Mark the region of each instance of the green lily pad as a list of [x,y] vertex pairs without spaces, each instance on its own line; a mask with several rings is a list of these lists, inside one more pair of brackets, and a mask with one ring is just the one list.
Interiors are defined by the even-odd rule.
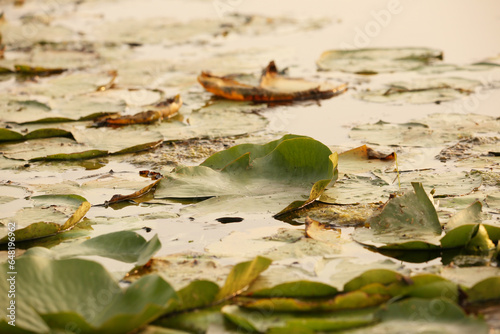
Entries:
[[144,329],[138,332],[138,334],[190,334],[190,332],[182,331],[173,329],[165,328],[157,326],[149,325]]
[[389,84],[387,89],[370,90],[359,92],[356,97],[365,101],[381,103],[409,103],[416,104],[431,103],[449,101],[461,98],[470,94],[481,85],[480,81],[455,77],[447,78],[429,78],[421,79],[410,82],[397,82]]
[[[289,135],[264,145],[243,144],[215,154],[199,166],[180,168],[160,181],[155,194],[156,198],[202,198],[226,195],[237,196],[242,195],[249,196],[275,196],[276,208],[282,207],[282,197],[288,198],[304,196],[306,191],[310,189],[308,199],[293,203],[282,211],[290,211],[310,203],[320,196],[326,185],[336,178],[336,154],[332,154],[326,146],[308,137]],[[237,208],[232,207],[232,213]]]
[[294,298],[307,297],[311,298],[318,297],[326,297],[334,295],[338,293],[337,289],[329,285],[320,282],[304,281],[300,281],[288,282],[276,285],[270,288],[268,288],[252,291],[249,295],[253,297],[290,297]]
[[366,308],[379,305],[390,299],[390,295],[374,294],[368,293],[361,291],[353,291],[337,295],[329,299],[299,299],[282,297],[253,299],[247,298],[238,298],[239,305],[247,309],[258,310],[267,310],[271,309],[277,312],[318,312],[335,311]]
[[363,326],[370,324],[375,322],[374,309],[355,310],[324,313],[305,314],[274,312],[261,312],[254,310],[249,310],[233,305],[223,307],[222,312],[226,318],[240,328],[250,332],[271,333],[280,333],[272,330],[283,330],[283,333],[303,333],[308,330],[313,333],[317,331],[335,331]]
[[[16,328],[37,332],[53,330],[65,331],[69,329],[97,333],[126,333],[142,327],[160,316],[175,296],[175,291],[159,276],[149,275],[135,282],[124,291],[115,279],[98,263],[79,259],[71,259],[57,260],[33,255],[20,257],[16,261],[16,284],[25,288],[16,290],[16,301],[23,301],[17,304]],[[2,268],[0,289],[7,297],[8,285],[8,264],[3,264]],[[0,329],[4,332],[10,332],[7,315],[5,310],[0,315]]]
[[60,137],[67,137],[72,138],[72,133],[61,129],[49,128],[44,128],[46,129],[41,129],[30,132],[25,135],[19,133],[11,130],[5,129],[0,129],[0,142],[18,141],[47,138]]
[[[450,248],[463,247],[467,250],[474,253],[486,253],[495,246],[491,240],[497,241],[500,236],[500,227],[488,226],[481,224],[464,224],[466,225],[461,225],[447,232],[445,236],[441,240],[441,244],[443,248]],[[489,234],[493,234],[490,240]]]
[[33,197],[25,202],[25,207],[18,210],[13,217],[5,217],[0,220],[1,225],[0,236],[1,236],[0,243],[6,243],[10,241],[11,233],[15,234],[15,242],[48,236],[68,229],[72,227],[82,219],[90,208],[90,203],[80,196],[72,195],[47,195]]
[[29,249],[23,256],[35,254],[41,256],[48,256],[55,259],[61,259],[82,256],[95,255],[114,259],[120,261],[130,263],[134,263],[138,266],[142,266],[161,248],[161,244],[156,234],[151,240],[147,241],[137,233],[130,231],[119,231],[112,233],[101,235],[79,243],[73,243],[70,245],[63,245],[55,247],[50,250],[40,247],[34,247]]
[[443,54],[440,50],[425,48],[365,48],[367,49],[344,50],[334,50],[326,51],[322,54],[317,62],[317,66],[321,70],[344,71],[342,72],[361,74],[372,74],[385,73],[415,70],[423,66],[439,60],[443,60]]

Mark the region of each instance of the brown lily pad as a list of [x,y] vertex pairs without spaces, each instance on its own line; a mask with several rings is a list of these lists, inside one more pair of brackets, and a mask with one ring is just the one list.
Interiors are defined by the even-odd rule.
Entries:
[[202,72],[198,79],[199,83],[208,91],[218,96],[231,100],[248,101],[265,102],[288,101],[312,99],[327,99],[344,93],[347,89],[347,84],[336,86],[328,84],[322,84],[295,78],[289,78],[280,74],[277,69],[274,61],[271,61],[264,71],[258,86],[242,83],[231,78],[231,76],[216,76],[206,72]]

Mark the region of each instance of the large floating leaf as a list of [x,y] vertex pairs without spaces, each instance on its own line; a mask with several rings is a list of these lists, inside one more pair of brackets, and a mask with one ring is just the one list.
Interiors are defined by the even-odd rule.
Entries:
[[24,203],[24,208],[20,209],[12,217],[6,217],[1,219],[1,235],[0,243],[4,243],[8,242],[9,232],[15,232],[15,241],[20,241],[48,236],[71,228],[82,219],[90,208],[90,203],[80,196],[72,195],[45,195],[33,197]]
[[[160,276],[150,275],[142,278],[124,290],[100,264],[91,261],[76,259],[55,260],[34,255],[19,257],[16,262],[16,284],[24,288],[16,290],[17,311],[16,318],[16,328],[39,333],[58,330],[79,329],[85,332],[100,333],[127,333],[149,323],[161,315],[175,296],[175,291]],[[6,301],[8,288],[7,274],[9,265],[5,263],[2,267],[0,289]],[[10,332],[7,315],[6,310],[0,312],[0,328],[4,332]]]
[[476,88],[480,86],[480,82],[476,80],[454,77],[448,78],[427,78],[409,82],[397,82],[389,84],[387,89],[368,90],[358,93],[356,97],[366,101],[384,103],[394,102],[399,103],[403,102],[416,104],[423,103],[429,103],[449,101],[461,98],[474,92]]
[[239,82],[229,77],[220,77],[204,72],[198,77],[199,83],[208,91],[218,96],[233,100],[265,102],[302,100],[309,99],[322,99],[329,98],[344,93],[347,89],[347,85],[334,86],[326,84],[320,84],[299,79],[292,79],[279,75],[278,71],[273,61],[271,61],[264,71],[258,86],[254,86]]
[[134,263],[138,266],[142,266],[161,248],[161,244],[156,234],[151,240],[147,241],[137,233],[130,231],[119,231],[112,233],[101,235],[79,243],[63,246],[56,247],[50,250],[43,248],[34,247],[29,249],[25,255],[32,254],[47,256],[56,259],[70,258],[77,256],[83,256],[94,255],[111,258],[120,261],[130,263]]
[[[162,198],[202,198],[225,195],[250,197],[268,195],[276,202],[273,211],[283,207],[284,202],[303,197],[309,192],[308,199],[295,202],[282,211],[290,211],[310,203],[319,197],[327,184],[336,179],[336,154],[332,154],[326,146],[308,137],[288,135],[279,140],[263,145],[243,144],[215,154],[199,166],[179,168],[173,173],[161,180],[155,193],[155,197]],[[238,209],[234,207],[229,209],[233,211]]]
[[438,60],[443,60],[443,55],[442,51],[428,48],[365,48],[367,49],[344,50],[335,50],[325,51],[316,63],[320,70],[330,70],[361,74],[373,74],[414,70]]

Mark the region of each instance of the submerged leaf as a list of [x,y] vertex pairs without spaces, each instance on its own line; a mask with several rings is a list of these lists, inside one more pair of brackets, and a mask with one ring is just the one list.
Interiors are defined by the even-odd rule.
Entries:
[[325,99],[342,94],[347,90],[347,85],[345,84],[336,87],[328,84],[320,84],[299,79],[294,79],[285,77],[279,74],[274,61],[271,61],[264,71],[258,86],[254,86],[239,82],[233,79],[228,76],[224,77],[215,76],[203,71],[197,80],[205,89],[213,94],[232,100],[265,102],[286,101],[313,99]]

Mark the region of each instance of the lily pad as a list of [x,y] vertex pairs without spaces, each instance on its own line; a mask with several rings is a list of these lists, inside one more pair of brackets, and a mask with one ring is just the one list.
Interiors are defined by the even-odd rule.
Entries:
[[215,298],[217,300],[222,300],[230,298],[241,293],[245,289],[258,277],[260,273],[268,268],[272,261],[267,258],[258,256],[254,260],[240,263],[234,266],[227,278],[224,285],[217,294]]
[[[311,189],[308,199],[293,203],[282,211],[290,211],[309,204],[318,198],[326,185],[336,178],[336,154],[332,154],[326,146],[308,137],[289,135],[264,145],[243,144],[215,154],[199,166],[178,168],[174,173],[167,175],[161,180],[155,193],[156,198],[202,198],[227,195],[261,196],[265,195],[272,196],[277,200],[283,197],[288,198],[295,196],[304,197],[306,191]],[[271,181],[273,186],[268,186]]]
[[475,284],[475,285],[466,291],[468,296],[467,301],[472,303],[483,302],[491,300],[496,300],[500,299],[500,277],[496,276],[497,277],[491,277],[483,280]]
[[13,235],[16,242],[20,241],[48,236],[71,228],[82,219],[90,208],[90,203],[80,196],[72,195],[46,195],[33,197],[25,202],[25,207],[17,211],[13,217],[5,217],[0,220],[1,224],[1,236],[0,243],[7,243]]
[[272,330],[282,330],[282,333],[313,333],[317,331],[335,331],[363,326],[370,324],[376,321],[373,309],[356,310],[309,314],[270,312],[251,310],[247,310],[234,305],[228,305],[223,308],[222,312],[227,319],[242,329],[253,332],[268,333],[276,333]]
[[441,102],[455,100],[472,93],[482,84],[478,81],[469,79],[454,77],[448,78],[427,78],[409,82],[397,82],[389,84],[387,89],[368,90],[358,93],[356,97],[365,101],[383,103],[399,103],[403,102],[417,104]]
[[[319,200],[324,203],[335,204],[358,204],[377,203],[385,201],[389,196],[392,193],[397,190],[396,186],[388,183],[375,175],[371,176],[345,175],[344,177],[336,182],[334,187],[326,189]],[[366,189],[372,189],[369,191]]]
[[345,151],[339,154],[339,172],[348,174],[357,173],[361,173],[373,170],[383,170],[388,169],[394,166],[395,158],[395,154],[394,152],[387,154],[379,152],[365,145]]
[[378,312],[376,316],[382,321],[373,326],[351,331],[348,333],[392,333],[399,332],[404,328],[404,333],[420,333],[425,332],[457,334],[458,333],[488,333],[488,327],[484,320],[476,319],[473,317],[467,316],[463,310],[455,304],[443,299],[433,299],[429,300],[417,298],[412,298],[390,304]]
[[47,138],[62,137],[67,137],[72,138],[72,133],[65,130],[58,129],[52,128],[46,128],[44,129],[35,130],[24,135],[14,131],[6,129],[0,129],[0,142],[18,141]]
[[354,240],[364,244],[368,243],[372,245],[386,244],[383,248],[389,249],[394,248],[427,249],[439,247],[439,238],[442,230],[434,205],[420,183],[412,183],[415,192],[408,192],[403,195],[397,196],[389,200],[384,206],[381,212],[369,218],[367,222],[370,226],[370,229],[357,229],[353,236]]
[[416,70],[423,66],[443,59],[443,54],[440,50],[425,48],[365,48],[367,49],[344,50],[334,50],[326,51],[322,54],[317,62],[317,66],[321,70],[343,71],[343,72],[369,75],[374,74]]
[[247,309],[258,310],[273,310],[277,312],[331,312],[344,310],[359,309],[380,305],[390,299],[390,295],[372,294],[361,291],[350,292],[339,294],[332,298],[319,298],[321,299],[307,298],[301,299],[280,297],[255,299],[240,297],[237,304]]
[[142,266],[161,248],[161,244],[156,234],[151,240],[147,241],[137,233],[130,231],[120,231],[107,234],[101,235],[79,243],[73,243],[70,245],[63,245],[55,247],[50,250],[40,247],[34,247],[29,249],[24,255],[26,256],[34,254],[41,256],[47,256],[54,259],[59,259],[70,258],[78,256],[84,256],[95,255],[114,259],[120,261],[130,263],[134,263],[138,266]]
[[288,297],[295,298],[308,297],[306,298],[325,297],[332,296],[338,293],[337,289],[329,285],[320,282],[304,281],[294,281],[276,285],[270,288],[268,288],[252,291],[248,296],[257,297]]
[[[23,301],[17,305],[16,328],[37,332],[43,331],[77,329],[88,332],[101,333],[125,333],[142,327],[160,316],[176,296],[170,285],[157,275],[149,275],[135,282],[124,291],[115,279],[98,263],[80,259],[70,259],[56,260],[45,257],[33,255],[20,257],[16,261],[16,284],[25,287],[16,291],[16,300]],[[7,276],[8,264],[3,264],[2,268],[0,288],[7,297],[8,285]],[[6,311],[1,311],[0,327],[5,333],[10,331]]]
[[[434,147],[439,146],[444,143],[455,141],[469,136],[473,136],[479,133],[487,133],[492,132],[497,134],[500,130],[500,120],[494,117],[474,114],[443,114],[439,113],[427,116],[426,118],[415,120],[409,123],[397,124],[380,121],[374,124],[370,124],[354,127],[349,134],[351,138],[369,143],[380,145],[409,147]],[[458,129],[455,125],[457,124],[462,124]]]
[[328,243],[338,243],[341,235],[341,230],[336,229],[329,226],[321,223],[308,217],[307,217],[305,221],[305,231],[306,237],[316,240]]
[[[441,240],[441,244],[443,248],[448,248],[465,247],[466,251],[479,254],[483,253],[487,253],[490,249],[494,248],[494,245],[490,238],[484,225],[480,224],[465,224],[457,227],[447,232],[447,233]],[[500,228],[496,227],[489,227],[495,233],[499,236]]]

